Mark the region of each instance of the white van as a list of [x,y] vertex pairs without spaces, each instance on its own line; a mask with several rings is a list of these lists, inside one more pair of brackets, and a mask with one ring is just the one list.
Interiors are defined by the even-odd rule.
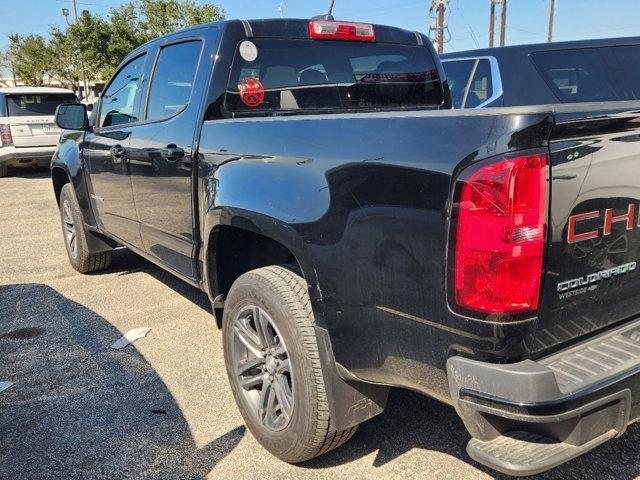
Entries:
[[62,103],[75,103],[79,101],[71,90],[59,88],[39,87],[9,87],[0,89],[0,177],[6,176],[10,167],[22,167],[45,166],[49,164],[57,145],[61,130],[55,126],[54,114],[58,105]]

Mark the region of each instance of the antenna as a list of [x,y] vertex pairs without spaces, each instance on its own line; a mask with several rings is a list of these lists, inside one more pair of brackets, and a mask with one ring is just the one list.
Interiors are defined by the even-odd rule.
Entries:
[[331,1],[328,14],[324,15],[321,15],[313,17],[312,20],[320,20],[333,21],[335,20],[333,16],[333,11],[335,3],[335,0],[331,0]]
[[333,18],[333,11],[335,3],[335,0],[331,0],[331,5],[330,3],[329,11],[327,16]]

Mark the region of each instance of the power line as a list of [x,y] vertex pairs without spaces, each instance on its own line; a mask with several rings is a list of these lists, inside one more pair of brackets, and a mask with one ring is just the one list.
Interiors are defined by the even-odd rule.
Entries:
[[[477,48],[480,48],[480,45],[477,39],[477,38],[476,34],[471,25],[467,20],[466,16],[464,14],[463,9],[460,3],[460,0],[457,0],[456,5],[456,7],[461,16],[462,19],[466,25],[470,33],[471,37],[475,44]],[[449,10],[449,15],[451,12],[451,10]],[[451,43],[451,38],[450,41]]]

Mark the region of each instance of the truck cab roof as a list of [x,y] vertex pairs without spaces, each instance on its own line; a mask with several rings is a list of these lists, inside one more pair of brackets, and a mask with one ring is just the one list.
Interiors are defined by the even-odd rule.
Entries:
[[612,38],[571,41],[540,43],[478,49],[461,51],[442,54],[439,56],[443,60],[474,56],[494,56],[504,58],[510,55],[521,55],[522,53],[543,51],[588,48],[593,48],[613,46],[635,45],[640,43],[640,37],[627,37],[623,38]]
[[[244,32],[246,38],[309,38],[309,23],[312,19],[265,19],[243,20],[235,19],[216,22],[212,22],[198,25],[179,30],[155,39],[142,45],[130,53],[127,58],[131,57],[146,49],[151,45],[164,43],[187,36],[194,31],[207,27],[220,29],[225,28],[238,29]],[[376,35],[376,41],[384,43],[396,43],[412,45],[425,45],[430,43],[428,39],[424,34],[384,25],[374,24]]]

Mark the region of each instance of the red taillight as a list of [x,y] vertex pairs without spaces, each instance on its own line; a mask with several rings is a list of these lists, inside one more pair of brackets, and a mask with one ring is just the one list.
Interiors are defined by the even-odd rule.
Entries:
[[373,25],[347,22],[338,22],[319,20],[313,20],[309,22],[309,30],[310,38],[314,39],[337,40],[372,42],[376,39]]
[[13,145],[12,137],[11,133],[10,126],[6,124],[0,124],[0,138],[1,144],[4,148],[4,146],[9,146]]
[[462,308],[489,314],[529,312],[538,308],[546,237],[548,160],[545,153],[502,160],[464,171],[456,182],[456,194],[459,200],[455,238],[455,255],[454,278],[455,302]]

